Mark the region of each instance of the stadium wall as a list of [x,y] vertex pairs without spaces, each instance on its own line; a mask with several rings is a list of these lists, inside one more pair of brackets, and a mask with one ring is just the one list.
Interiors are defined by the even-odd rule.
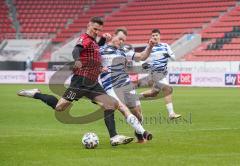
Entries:
[[[169,71],[167,77],[167,81],[168,79],[170,85],[175,86],[185,86],[208,87],[240,87],[240,62],[228,62],[171,62],[168,67]],[[56,71],[0,71],[0,83],[3,84],[49,84],[50,79]],[[131,77],[133,81],[141,84],[141,81],[145,81],[147,74],[137,74],[131,73]],[[65,84],[69,84],[70,77],[63,83]]]

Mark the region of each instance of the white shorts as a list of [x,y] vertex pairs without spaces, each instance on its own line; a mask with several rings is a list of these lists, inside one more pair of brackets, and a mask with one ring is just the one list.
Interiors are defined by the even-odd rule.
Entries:
[[116,88],[112,88],[106,91],[107,94],[113,97],[120,102],[121,102],[127,106],[127,107],[131,109],[137,107],[135,106],[140,106],[140,104],[141,104],[138,96],[137,95],[136,91],[131,84],[130,85],[122,87]]
[[154,72],[150,74],[152,75],[151,76],[154,83],[153,84],[153,89],[157,91],[159,91],[165,86],[169,86],[169,84],[166,77],[166,73]]

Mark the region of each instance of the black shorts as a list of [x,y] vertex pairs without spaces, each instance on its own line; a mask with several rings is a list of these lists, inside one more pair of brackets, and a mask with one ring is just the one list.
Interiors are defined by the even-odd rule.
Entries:
[[76,75],[73,75],[69,88],[66,90],[63,96],[63,98],[69,101],[78,100],[84,96],[92,100],[97,96],[102,95],[107,93],[105,91],[97,81],[93,81],[85,77]]

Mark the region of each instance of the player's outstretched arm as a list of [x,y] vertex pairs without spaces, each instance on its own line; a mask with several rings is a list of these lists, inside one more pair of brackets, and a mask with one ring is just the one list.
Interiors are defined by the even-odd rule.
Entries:
[[134,60],[137,61],[142,61],[146,60],[149,56],[154,45],[158,43],[153,39],[150,39],[147,47],[145,50],[139,53],[135,53]]

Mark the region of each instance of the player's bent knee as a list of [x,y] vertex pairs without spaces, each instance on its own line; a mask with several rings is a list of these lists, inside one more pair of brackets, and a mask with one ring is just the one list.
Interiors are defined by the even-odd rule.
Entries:
[[169,95],[173,93],[173,88],[170,86],[164,86],[166,87],[162,87],[164,88],[162,89],[165,95]]
[[111,104],[110,105],[111,109],[115,110],[119,108],[120,107],[118,101],[117,100],[113,100]]
[[119,104],[117,100],[110,100],[110,101],[106,103],[103,105],[104,109],[109,110],[109,109],[114,110],[115,110],[119,108]]
[[160,92],[155,90],[153,91],[152,92],[152,97],[156,97],[159,93]]
[[116,100],[113,102],[114,106],[113,104],[114,108],[114,109],[118,109],[120,106],[118,101]]

